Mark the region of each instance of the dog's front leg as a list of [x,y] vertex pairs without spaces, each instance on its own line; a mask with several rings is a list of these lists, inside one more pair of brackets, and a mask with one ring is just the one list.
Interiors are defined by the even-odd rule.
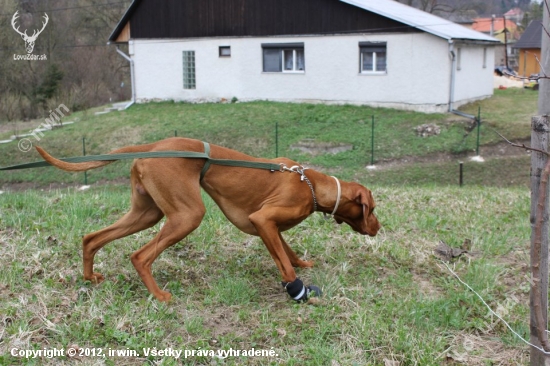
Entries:
[[276,222],[266,216],[264,210],[251,214],[249,218],[255,227],[272,257],[282,276],[283,281],[288,282],[293,282],[296,278],[296,273],[288,256],[284,249],[282,241],[279,235],[279,230]]
[[[297,277],[292,264],[305,264],[306,267],[312,263],[300,261],[294,253],[283,240],[278,227],[278,222],[285,222],[284,218],[285,214],[280,208],[263,208],[263,209],[250,215],[249,219],[255,227],[276,264],[282,276],[283,281],[283,285],[289,294],[294,300],[299,301],[307,300],[313,290],[318,297],[321,293],[320,289],[315,286],[304,286],[303,282]],[[293,254],[295,258],[289,259],[289,253]],[[289,219],[292,219],[291,212],[289,212]]]

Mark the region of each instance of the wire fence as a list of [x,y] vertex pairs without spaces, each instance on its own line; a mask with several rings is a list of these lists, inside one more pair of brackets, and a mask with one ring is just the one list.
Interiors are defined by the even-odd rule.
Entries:
[[[384,116],[370,115],[360,121],[354,135],[349,137],[349,143],[343,143],[339,145],[330,145],[321,147],[326,155],[334,155],[349,150],[353,150],[353,161],[347,161],[337,158],[331,158],[333,166],[328,168],[338,168],[347,164],[362,164],[368,169],[376,170],[379,166],[390,165],[401,158],[388,157],[388,150],[404,147],[392,146],[388,141],[388,129],[384,124]],[[257,155],[257,151],[243,151],[255,156],[271,158],[283,155],[297,161],[307,161],[307,152],[312,149],[307,143],[318,149],[316,138],[306,139],[300,144],[289,144],[288,140],[296,128],[292,122],[282,122],[276,121],[272,127],[272,133],[260,130],[266,126],[260,128],[254,127],[249,133],[263,135],[268,149]],[[457,135],[454,143],[454,160],[460,158],[461,151],[475,151],[474,161],[484,161],[480,156],[481,129],[482,123],[480,107],[477,116],[468,115],[461,113],[456,113],[471,120],[469,131],[461,137]],[[31,150],[34,143],[39,142],[51,130],[55,128],[69,125],[73,122],[65,122],[54,125],[41,126],[27,134],[12,136],[12,140],[0,141],[0,143],[16,142],[20,151],[26,152]],[[469,183],[468,176],[469,172],[463,161],[456,161],[456,167],[453,174],[447,170],[444,174],[451,174],[455,176],[453,184],[462,186]],[[189,130],[179,131],[175,129],[164,136],[153,136],[153,141],[170,136],[189,136]],[[81,137],[82,155],[85,155],[91,151],[89,144],[93,138]],[[436,140],[429,137],[424,139],[419,138],[417,144],[421,144],[423,141],[430,142]],[[89,181],[87,172],[84,172],[83,184],[88,185]],[[310,159],[314,161],[309,165],[324,166],[323,162],[317,163],[314,157]],[[430,132],[438,126],[427,125],[426,129]],[[425,131],[419,132],[417,126],[417,134],[421,137],[425,137]],[[430,145],[426,145],[426,157],[430,154]],[[228,146],[242,151],[239,147]],[[151,136],[147,136],[146,141],[151,140]],[[72,149],[78,154],[78,148]],[[207,137],[204,141],[211,141]],[[269,145],[273,150],[269,151]],[[411,164],[415,164],[414,158]]]

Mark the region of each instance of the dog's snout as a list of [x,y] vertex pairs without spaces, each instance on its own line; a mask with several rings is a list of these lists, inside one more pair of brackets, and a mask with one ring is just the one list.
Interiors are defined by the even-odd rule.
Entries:
[[381,225],[378,220],[373,214],[367,227],[366,234],[372,237],[376,236],[381,227]]

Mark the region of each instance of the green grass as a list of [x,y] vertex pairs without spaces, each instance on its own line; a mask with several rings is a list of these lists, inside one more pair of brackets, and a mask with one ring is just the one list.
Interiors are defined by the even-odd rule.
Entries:
[[[96,257],[96,269],[107,277],[105,282],[96,286],[82,280],[81,236],[111,224],[129,209],[128,185],[117,186],[114,181],[128,176],[130,162],[119,162],[88,173],[89,182],[110,181],[83,192],[72,189],[10,192],[10,183],[22,182],[21,186],[82,183],[84,174],[72,174],[49,168],[0,173],[0,184],[8,186],[0,201],[0,365],[71,365],[76,361],[67,357],[27,359],[11,356],[11,349],[35,350],[58,348],[136,350],[140,357],[79,357],[78,362],[86,365],[183,364],[194,365],[386,365],[395,360],[401,365],[484,364],[526,365],[530,351],[449,273],[433,252],[440,240],[458,248],[467,238],[472,244],[472,253],[455,261],[451,267],[524,337],[529,335],[529,190],[529,156],[494,156],[482,164],[469,162],[464,155],[475,150],[475,132],[468,132],[463,118],[447,114],[427,114],[354,106],[336,106],[258,102],[229,104],[155,103],[135,106],[126,111],[94,117],[89,111],[73,114],[76,124],[46,133],[40,144],[57,157],[82,155],[82,138],[86,137],[88,154],[101,154],[118,147],[153,141],[176,134],[216,143],[257,156],[274,157],[275,123],[279,124],[279,153],[344,179],[355,180],[373,189],[382,230],[376,238],[362,237],[344,225],[339,226],[314,215],[284,236],[300,256],[317,263],[313,269],[297,271],[306,284],[320,285],[324,294],[318,305],[294,304],[280,285],[279,272],[260,239],[243,234],[232,226],[208,197],[203,197],[208,211],[200,228],[161,255],[152,267],[158,285],[174,295],[170,304],[159,304],[145,289],[128,258],[158,232],[159,225],[106,246]],[[470,114],[482,110],[481,144],[486,148],[499,141],[494,129],[515,140],[530,136],[530,117],[536,114],[537,92],[510,89],[496,92],[494,97],[462,108]],[[195,355],[184,360],[144,354],[146,348],[205,351],[265,349],[277,352],[273,357],[230,357],[223,359]],[[353,150],[339,154],[312,156],[292,150],[289,146],[306,139],[324,142],[353,144]],[[35,152],[22,153],[13,143],[0,146],[0,167],[40,159]],[[424,123],[436,123],[443,129],[439,137],[417,138],[413,128]],[[365,170],[370,161],[370,122],[375,115],[375,154],[378,170]],[[458,188],[458,160],[464,160],[464,188]]]
[[384,229],[374,238],[360,236],[344,225],[340,226],[316,214],[284,235],[298,253],[317,264],[313,269],[297,271],[304,282],[319,285],[325,293],[318,305],[295,304],[281,288],[279,273],[261,241],[235,230],[209,198],[204,197],[208,212],[201,227],[181,242],[166,250],[152,266],[158,285],[172,292],[173,302],[161,305],[149,295],[129,260],[130,254],[151,239],[159,225],[108,245],[96,255],[96,268],[107,277],[101,286],[82,281],[81,236],[111,224],[129,208],[129,190],[117,185],[93,188],[82,193],[71,189],[0,194],[0,339],[0,365],[46,365],[73,364],[67,357],[28,360],[11,356],[10,349],[94,348],[138,351],[140,358],[84,357],[79,360],[87,365],[180,364],[173,357],[143,356],[143,348],[186,350],[273,349],[278,357],[229,357],[224,360],[207,357],[188,357],[184,365],[384,365],[387,360],[399,361],[401,365],[441,365],[456,359],[470,365],[487,364],[526,365],[530,351],[504,328],[471,292],[458,283],[432,252],[441,240],[456,248],[467,238],[472,242],[472,254],[455,261],[451,267],[526,338],[529,332],[529,194],[524,188],[372,187],[377,203],[377,213]]
[[[275,127],[278,123],[279,139],[278,155],[289,157],[306,165],[318,167],[346,179],[359,178],[374,178],[378,184],[394,184],[401,181],[395,178],[396,174],[406,176],[408,180],[446,185],[457,179],[455,174],[431,174],[435,170],[457,171],[457,161],[476,149],[476,130],[468,132],[465,118],[448,114],[426,114],[388,109],[346,105],[340,106],[262,102],[223,104],[196,104],[164,102],[136,105],[125,111],[95,116],[88,111],[76,113],[66,119],[77,120],[75,124],[49,132],[38,142],[31,137],[32,142],[45,148],[56,157],[82,156],[82,138],[86,138],[88,154],[102,154],[121,146],[150,142],[176,135],[199,139],[239,150],[255,156],[275,157]],[[463,110],[477,115],[479,105],[482,113],[481,145],[490,145],[500,141],[494,130],[502,131],[509,139],[524,139],[530,137],[530,117],[536,114],[537,93],[529,90],[496,90],[493,98],[465,106]],[[83,181],[82,174],[71,174],[47,168],[0,173],[0,183],[27,182],[44,186],[54,182],[71,183]],[[365,170],[371,159],[371,116],[375,117],[374,157],[377,164],[384,165],[385,161],[408,157],[431,156],[436,153],[455,154],[456,158],[443,164],[439,163],[388,170],[383,169],[373,174]],[[353,150],[333,155],[325,154],[314,156],[291,149],[292,144],[311,138],[317,142],[345,143],[353,145]],[[35,151],[24,153],[19,150],[16,143],[0,145],[0,167],[41,159]],[[90,182],[119,179],[128,176],[130,161],[117,163],[88,173]],[[506,178],[505,171],[517,170],[515,165],[507,168],[508,161],[500,161],[501,169],[496,169],[474,180],[488,185],[507,186],[518,184]],[[417,136],[413,128],[426,123],[437,123],[441,128],[441,135],[424,139]],[[6,132],[0,139],[9,136],[12,132]],[[427,181],[423,176],[431,176]]]

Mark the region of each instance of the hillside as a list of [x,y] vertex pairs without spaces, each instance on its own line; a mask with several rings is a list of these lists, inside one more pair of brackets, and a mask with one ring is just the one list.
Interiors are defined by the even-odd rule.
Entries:
[[[528,158],[520,151],[512,158],[509,153],[499,153],[500,148],[490,148],[501,141],[495,130],[512,139],[527,139],[530,135],[530,117],[536,113],[537,93],[529,90],[511,89],[497,92],[493,98],[463,108],[467,113],[476,114],[481,107],[482,122],[480,136],[482,150],[489,148],[492,159],[481,165],[468,162],[468,157],[476,152],[477,131],[468,119],[450,114],[427,114],[347,105],[339,106],[263,102],[215,104],[155,103],[134,106],[124,111],[95,116],[92,111],[78,112],[65,118],[76,122],[63,128],[45,132],[40,141],[29,141],[43,147],[57,157],[82,156],[82,142],[85,137],[87,154],[102,154],[121,146],[150,142],[176,135],[199,139],[236,149],[255,156],[271,158],[276,154],[276,126],[278,126],[278,153],[310,166],[336,174],[343,178],[373,181],[382,184],[456,184],[458,180],[458,160],[466,161],[466,184],[477,184],[501,186],[526,185],[529,168]],[[71,174],[48,168],[0,173],[0,182],[5,190],[10,182],[45,186],[53,183],[79,183],[83,181],[82,174]],[[0,167],[41,159],[35,151],[22,152],[15,143],[0,144]],[[89,182],[127,178],[129,162],[119,162],[88,173]],[[335,154],[325,153],[314,155],[293,148],[305,142],[326,146],[345,145],[352,149]],[[0,141],[17,131],[21,133],[37,127],[41,121],[23,125],[12,125],[0,135]],[[436,124],[440,130],[440,135],[426,137],[417,136],[416,128],[426,124]],[[380,169],[370,171],[364,168],[371,163],[373,115],[375,120],[374,139],[374,162]]]

